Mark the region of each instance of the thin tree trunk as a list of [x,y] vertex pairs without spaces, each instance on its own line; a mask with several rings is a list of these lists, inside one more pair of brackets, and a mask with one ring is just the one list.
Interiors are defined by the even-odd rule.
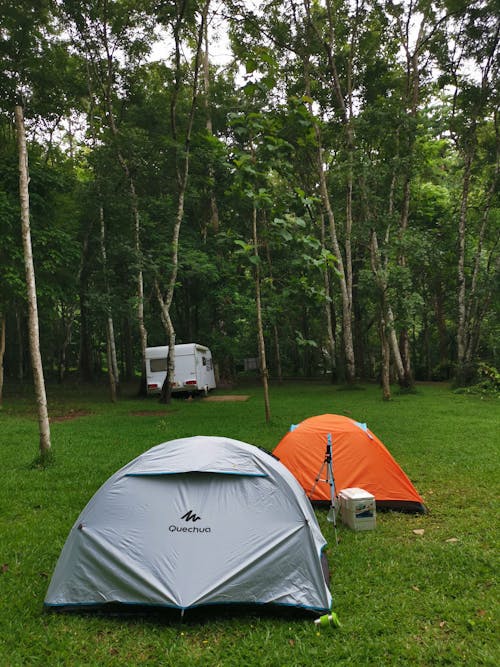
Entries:
[[381,266],[377,235],[374,229],[372,231],[370,247],[371,253],[371,267],[381,295],[381,306],[382,312],[381,317],[384,322],[384,336],[391,351],[399,382],[402,387],[405,380],[405,372],[394,325],[394,317],[392,309],[386,298],[387,284],[386,273]]
[[256,304],[257,325],[260,373],[263,386],[264,394],[265,414],[266,422],[270,422],[270,406],[268,382],[268,372],[266,360],[265,345],[263,326],[261,302],[260,275],[260,262],[258,250],[257,213],[257,209],[254,202],[252,213],[252,221],[254,252],[254,257],[256,258],[255,269],[255,282]]
[[6,341],[6,315],[2,312],[0,314],[0,406],[2,405],[3,399],[4,373],[4,360]]
[[431,344],[431,340],[429,325],[429,320],[427,312],[425,308],[424,308],[422,316],[423,340],[423,360],[421,365],[425,368],[425,380],[432,380]]
[[[146,370],[145,366],[146,360],[147,334],[144,315],[144,287],[142,251],[140,235],[141,223],[138,197],[133,176],[130,170],[128,162],[123,154],[119,144],[119,131],[116,125],[112,99],[112,89],[114,77],[114,59],[107,40],[107,32],[103,31],[107,65],[106,76],[102,76],[97,66],[96,71],[104,96],[109,125],[115,144],[115,148],[118,161],[127,180],[133,224],[133,231],[134,249],[137,260],[136,288],[137,304],[137,319],[142,360],[141,369],[141,380],[138,394],[143,395],[147,394],[146,379]],[[90,76],[88,76],[89,92],[93,100]]]
[[112,403],[116,403],[117,399],[118,385],[118,379],[117,370],[113,367],[116,366],[116,353],[113,321],[112,317],[108,316],[106,323],[107,356],[108,374],[110,389],[110,395]]
[[465,255],[466,225],[469,192],[472,162],[472,152],[468,152],[465,158],[464,172],[462,189],[461,204],[458,227],[458,266],[457,270],[458,274],[458,315],[457,338],[457,350],[458,380],[459,384],[465,384],[467,377],[466,360],[467,338],[466,301]]
[[61,303],[61,325],[63,333],[63,339],[60,350],[59,358],[58,381],[61,384],[64,380],[67,368],[67,349],[71,341],[73,323],[75,318],[76,310],[75,308],[65,308],[63,303]]
[[278,328],[275,322],[273,326],[274,343],[276,364],[276,369],[278,382],[280,385],[283,384],[283,377],[281,359],[281,354],[279,336]]
[[[205,45],[204,49],[203,66],[205,103],[206,123],[207,132],[211,137],[213,134],[213,130],[211,114],[210,97],[210,74],[209,51],[208,28],[208,23],[207,16],[209,3],[207,2],[205,7],[204,30],[204,41]],[[210,199],[210,224],[215,234],[219,233],[219,215],[218,208],[213,186],[214,178],[214,171],[211,163],[208,168],[209,195]]]
[[[336,362],[335,356],[336,352],[335,336],[331,305],[332,301],[331,284],[328,266],[325,266],[323,274],[324,279],[325,297],[326,297],[324,303],[328,344],[328,348],[330,359],[331,380],[334,381]],[[326,235],[324,215],[321,215],[321,238],[322,248],[326,249]]]
[[399,384],[402,388],[406,387],[406,375],[395,327],[394,314],[390,305],[386,305],[387,319],[386,321],[389,335],[389,342],[393,360]]
[[16,328],[17,340],[16,340],[18,352],[17,377],[19,382],[23,384],[24,378],[24,372],[25,368],[24,359],[24,350],[25,348],[23,340],[23,333],[21,319],[21,315],[19,311],[19,307],[16,303],[15,317],[16,321]]
[[35,392],[38,409],[38,415],[40,438],[40,458],[43,463],[47,461],[51,448],[50,428],[42,361],[40,349],[39,327],[36,288],[31,239],[29,197],[29,184],[28,161],[23,110],[22,106],[15,105],[15,118],[18,137],[19,167],[19,183],[23,248],[28,301],[29,325],[29,337],[31,360],[34,379]]
[[114,330],[114,325],[111,311],[110,300],[110,292],[108,279],[106,242],[104,209],[101,203],[99,208],[101,253],[104,282],[104,288],[106,300],[106,331],[107,347],[108,369],[108,375],[110,383],[110,392],[112,402],[116,402],[119,389],[119,377]]
[[388,339],[386,333],[386,324],[382,313],[380,320],[379,326],[381,346],[381,379],[383,400],[388,402],[391,398],[390,375],[390,348]]
[[483,248],[485,235],[488,224],[490,210],[493,197],[496,192],[499,172],[499,159],[500,145],[497,132],[497,154],[495,170],[489,189],[486,196],[486,200],[482,208],[482,216],[473,263],[473,269],[467,297],[467,304],[465,317],[467,324],[466,328],[467,332],[465,350],[465,363],[468,367],[471,364],[476,351],[481,325],[481,318],[479,314],[480,308],[478,296],[479,276],[481,269],[481,264],[483,257]]
[[[148,333],[145,325],[144,310],[144,280],[142,266],[142,252],[140,236],[141,224],[138,199],[134,180],[132,176],[127,162],[117,145],[117,157],[127,179],[128,183],[133,224],[133,229],[134,249],[138,262],[138,268],[136,276],[137,310],[137,318],[142,360],[141,388],[139,393],[144,393],[146,380],[145,369],[145,365],[147,341]],[[115,124],[111,104],[109,102],[108,111],[110,122],[110,127],[116,140],[118,136],[118,131]]]
[[[177,279],[178,267],[178,255],[180,231],[184,215],[184,203],[188,182],[190,166],[190,145],[198,92],[198,83],[205,25],[210,0],[206,0],[203,10],[197,38],[191,103],[185,137],[183,166],[177,170],[178,194],[177,209],[171,243],[171,255],[170,259],[171,269],[170,275],[165,292],[161,290],[157,280],[155,280],[155,288],[161,312],[161,316],[169,341],[169,349],[167,365],[167,373],[160,401],[167,403],[171,400],[171,384],[175,376],[175,330],[170,313]],[[175,32],[176,50],[176,84],[171,106],[171,119],[173,139],[177,138],[176,123],[176,110],[177,94],[180,84],[181,71],[180,66],[180,36],[177,28]]]
[[[283,381],[281,359],[281,352],[280,347],[278,327],[275,321],[274,321],[272,326],[273,330],[274,347],[275,355],[277,378],[280,385],[281,385]],[[274,287],[274,278],[273,267],[269,243],[265,243],[266,256],[270,281]],[[267,219],[265,219],[266,227],[267,230]]]
[[[352,295],[352,259],[351,242],[352,220],[352,192],[353,178],[352,171],[354,147],[354,134],[348,108],[346,106],[339,76],[333,52],[334,36],[334,21],[331,2],[326,3],[329,33],[328,39],[324,40],[317,26],[312,19],[309,0],[303,0],[308,22],[325,49],[333,84],[332,88],[340,110],[341,119],[345,129],[348,154],[348,167],[345,234],[345,262],[341,252],[337,232],[337,227],[327,188],[320,132],[318,125],[314,125],[318,148],[318,172],[320,184],[321,199],[328,218],[333,249],[337,258],[342,300],[342,329],[347,383],[354,383],[356,376],[356,371],[353,336],[352,316],[353,312]],[[310,98],[310,84],[308,74],[308,62],[305,62],[306,78],[306,93]]]
[[92,358],[92,349],[90,337],[89,314],[89,310],[87,294],[89,279],[87,266],[89,251],[89,240],[92,229],[92,223],[90,223],[83,236],[82,245],[80,271],[78,279],[79,291],[80,329],[79,369],[81,377],[84,381],[91,381],[94,376],[94,370]]
[[[408,227],[410,206],[412,174],[415,148],[416,125],[420,92],[420,81],[419,58],[423,41],[426,37],[425,28],[427,17],[425,13],[421,18],[413,52],[410,51],[410,25],[415,9],[410,3],[407,20],[403,22],[400,18],[399,26],[402,45],[406,55],[406,90],[407,112],[411,123],[407,133],[408,152],[406,157],[408,162],[403,177],[403,195],[401,207],[399,234],[400,240],[403,240]],[[404,378],[402,386],[410,389],[414,384],[411,366],[411,359],[409,333],[405,326],[400,332],[399,342],[400,356],[403,364]],[[398,257],[398,264],[403,267],[407,265],[405,253],[401,250]]]
[[448,350],[448,340],[443,301],[443,293],[441,281],[440,280],[436,286],[434,298],[434,309],[439,341],[439,365],[442,373],[446,370],[448,374],[449,357]]
[[133,343],[129,317],[125,315],[122,325],[123,334],[121,338],[122,346],[122,352],[123,366],[122,370],[125,378],[128,381],[132,380],[134,373],[134,366]]

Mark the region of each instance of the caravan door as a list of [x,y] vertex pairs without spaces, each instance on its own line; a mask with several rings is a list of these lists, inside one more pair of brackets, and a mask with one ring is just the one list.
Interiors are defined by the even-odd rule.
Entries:
[[167,368],[167,364],[168,346],[146,347],[146,369],[147,391],[148,395],[152,395],[161,393],[162,387],[166,376]]

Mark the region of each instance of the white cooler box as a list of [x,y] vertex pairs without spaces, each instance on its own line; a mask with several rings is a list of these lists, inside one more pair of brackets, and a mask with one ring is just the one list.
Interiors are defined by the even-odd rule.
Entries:
[[366,491],[360,488],[353,487],[344,489],[339,493],[341,521],[355,531],[370,530],[375,529],[376,525],[376,506],[375,497]]

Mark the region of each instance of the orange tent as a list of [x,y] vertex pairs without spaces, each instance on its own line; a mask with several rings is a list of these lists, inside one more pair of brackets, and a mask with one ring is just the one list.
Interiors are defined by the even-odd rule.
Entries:
[[[326,470],[323,466],[326,454],[327,436],[331,433],[333,472],[336,494],[345,488],[360,487],[374,496],[379,509],[389,509],[400,511],[425,513],[426,509],[422,499],[406,475],[380,440],[363,424],[344,416],[326,414],[309,418],[299,424],[284,437],[272,453],[292,472],[313,502],[330,501],[330,489],[326,477]],[[321,471],[320,479],[316,482]]]

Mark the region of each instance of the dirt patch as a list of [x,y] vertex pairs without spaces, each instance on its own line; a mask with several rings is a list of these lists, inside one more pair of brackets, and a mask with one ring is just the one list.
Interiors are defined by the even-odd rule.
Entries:
[[129,413],[133,416],[165,416],[175,411],[173,410],[146,410],[142,411],[136,411]]
[[251,397],[247,395],[221,395],[219,396],[209,396],[203,399],[203,401],[214,402],[239,401],[246,401]]
[[49,420],[51,423],[58,422],[63,422],[68,421],[79,418],[89,416],[92,414],[90,410],[71,410],[67,413],[63,415],[51,416]]

